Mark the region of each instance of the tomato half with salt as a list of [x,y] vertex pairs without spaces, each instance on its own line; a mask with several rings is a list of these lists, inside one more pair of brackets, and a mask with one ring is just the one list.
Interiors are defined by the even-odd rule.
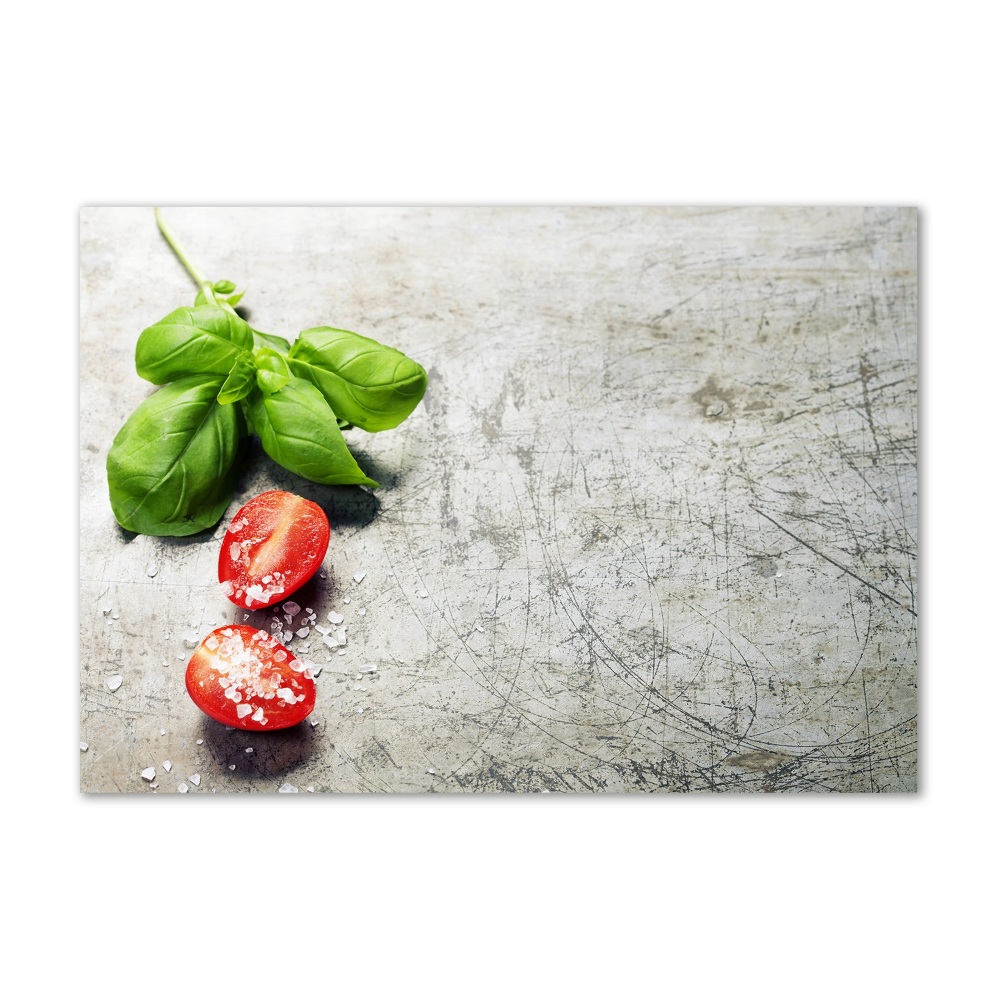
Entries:
[[215,629],[200,644],[188,664],[185,677],[188,693],[199,709],[220,723],[246,730],[260,731],[284,729],[296,725],[308,716],[315,706],[316,685],[307,665],[265,631],[246,625],[232,625]]
[[223,592],[234,604],[249,609],[268,607],[281,601],[312,577],[321,564],[329,545],[330,527],[325,513],[316,503],[286,491],[268,491],[253,498],[236,513],[223,537],[218,566],[218,576]]

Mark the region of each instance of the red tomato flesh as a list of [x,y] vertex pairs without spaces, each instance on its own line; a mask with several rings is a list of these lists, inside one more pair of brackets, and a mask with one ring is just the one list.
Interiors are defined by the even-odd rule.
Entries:
[[218,564],[218,577],[224,593],[235,605],[249,609],[268,607],[281,601],[312,577],[321,564],[329,545],[330,527],[324,511],[314,502],[285,491],[268,491],[253,498],[236,513],[223,539]]
[[188,692],[198,708],[215,720],[226,725],[253,731],[278,730],[296,725],[308,716],[315,706],[316,685],[307,665],[266,632],[247,625],[232,625],[215,629],[200,644],[188,664],[185,679]]

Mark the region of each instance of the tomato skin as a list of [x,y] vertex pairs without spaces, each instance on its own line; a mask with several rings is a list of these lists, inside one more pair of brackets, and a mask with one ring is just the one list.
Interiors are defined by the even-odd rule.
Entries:
[[283,729],[296,725],[308,716],[315,706],[316,684],[306,665],[266,632],[248,625],[233,625],[217,628],[206,637],[195,651],[186,669],[185,682],[190,697],[203,712],[222,724],[250,731],[269,731]]
[[233,604],[246,609],[259,609],[279,603],[309,580],[321,565],[329,544],[330,528],[326,514],[316,503],[286,491],[274,490],[257,495],[241,508],[232,519],[223,539],[218,562],[218,578],[224,594]]

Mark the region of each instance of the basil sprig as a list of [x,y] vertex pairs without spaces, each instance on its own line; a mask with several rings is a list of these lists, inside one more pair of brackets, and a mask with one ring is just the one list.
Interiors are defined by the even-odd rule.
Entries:
[[352,332],[329,327],[312,327],[291,344],[282,337],[253,330],[235,310],[242,297],[231,281],[208,282],[194,267],[156,209],[156,222],[172,249],[199,286],[194,306],[178,308],[139,334],[135,356],[137,374],[160,387],[139,405],[116,435],[106,462],[111,506],[119,525],[136,533],[166,536],[187,536],[215,525],[230,504],[240,455],[248,435],[256,433],[266,454],[287,470],[317,483],[378,486],[356,463],[342,432],[354,425],[372,433],[398,426],[414,410],[426,391],[427,371],[399,351]]

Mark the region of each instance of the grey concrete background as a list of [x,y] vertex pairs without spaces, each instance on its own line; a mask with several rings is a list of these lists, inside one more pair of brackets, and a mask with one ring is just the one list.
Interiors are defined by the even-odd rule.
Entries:
[[[402,349],[429,369],[426,400],[402,427],[376,435],[348,432],[359,463],[384,486],[375,492],[308,484],[253,451],[228,514],[215,530],[185,540],[134,536],[116,526],[108,501],[104,464],[113,435],[150,389],[133,371],[138,332],[195,294],[146,207],[81,210],[80,476],[81,790],[88,792],[214,792],[496,791],[912,791],[916,789],[917,213],[909,208],[175,208],[163,213],[206,275],[236,281],[254,327],[290,338],[312,324],[340,325]],[[227,518],[252,495],[276,486],[309,496],[329,513],[333,534],[323,572],[298,600],[324,620],[331,610],[345,615],[349,643],[342,657],[314,631],[291,645],[322,668],[314,725],[264,735],[227,730],[201,714],[186,695],[182,677],[193,640],[243,615],[218,592],[214,565]],[[150,765],[158,770],[154,788],[139,776]],[[258,611],[250,619],[266,627],[274,615]]]

